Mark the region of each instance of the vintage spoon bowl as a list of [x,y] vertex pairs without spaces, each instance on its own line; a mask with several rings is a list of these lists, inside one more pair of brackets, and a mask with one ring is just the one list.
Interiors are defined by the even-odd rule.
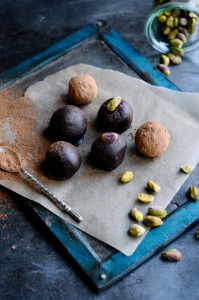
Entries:
[[11,149],[7,147],[3,146],[0,146],[0,168],[5,171],[8,172],[18,173],[22,174],[24,179],[25,179],[33,184],[35,188],[44,194],[50,199],[61,209],[66,212],[73,217],[76,221],[80,222],[84,219],[79,214],[72,209],[69,205],[58,198],[45,186],[36,178],[31,174],[27,171],[21,167],[21,162],[19,157],[17,153]]

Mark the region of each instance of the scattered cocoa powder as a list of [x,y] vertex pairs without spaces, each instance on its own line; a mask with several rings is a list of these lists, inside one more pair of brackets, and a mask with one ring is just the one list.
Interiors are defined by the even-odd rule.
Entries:
[[[21,92],[17,90],[13,90],[11,91],[3,91],[0,95],[1,106],[0,115],[0,145],[8,147],[15,151],[19,155],[21,162],[22,167],[30,169],[33,168],[37,169],[41,163],[44,158],[44,154],[47,147],[44,142],[44,148],[40,140],[41,137],[37,135],[37,123],[38,113],[36,108],[33,102],[29,98],[28,101],[25,97],[21,97]],[[4,171],[0,170],[0,180],[8,179],[12,179],[17,181],[21,180],[20,175],[13,173],[8,173]],[[18,99],[17,97],[20,95]]]

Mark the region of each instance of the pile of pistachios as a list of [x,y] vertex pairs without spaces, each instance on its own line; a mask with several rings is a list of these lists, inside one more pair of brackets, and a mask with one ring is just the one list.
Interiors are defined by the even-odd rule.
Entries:
[[182,62],[182,57],[184,53],[183,46],[187,41],[188,36],[194,33],[196,25],[199,23],[199,19],[197,15],[191,12],[179,9],[175,9],[169,10],[163,12],[158,15],[158,21],[161,26],[162,32],[168,40],[170,52],[161,56],[160,63],[157,67],[161,72],[168,76],[170,74],[170,70],[168,66],[171,64],[176,65]]

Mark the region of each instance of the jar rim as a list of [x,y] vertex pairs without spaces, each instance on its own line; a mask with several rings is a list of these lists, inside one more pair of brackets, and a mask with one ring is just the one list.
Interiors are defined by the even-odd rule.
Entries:
[[[166,3],[161,5],[156,8],[148,15],[147,20],[145,24],[145,35],[147,39],[152,46],[154,48],[160,52],[165,53],[169,52],[169,47],[164,42],[160,42],[155,36],[152,29],[153,23],[158,15],[163,12],[167,10],[175,9],[179,9],[186,10],[192,12],[198,16],[199,18],[199,10],[195,7],[194,2],[196,1],[191,1],[191,3],[174,2],[170,3]],[[183,49],[185,53],[193,50],[199,46],[199,37],[195,42],[189,45],[184,45]]]

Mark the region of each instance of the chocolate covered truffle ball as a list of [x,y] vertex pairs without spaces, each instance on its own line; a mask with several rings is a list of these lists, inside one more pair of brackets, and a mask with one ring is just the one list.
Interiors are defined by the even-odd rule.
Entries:
[[71,102],[78,105],[82,105],[87,104],[91,102],[95,99],[96,99],[98,90],[96,82],[93,77],[87,74],[81,74],[78,76],[76,76],[70,79],[69,84],[68,95]]
[[81,163],[81,157],[76,147],[71,144],[67,142],[62,141],[58,141],[58,142],[52,144],[49,148],[46,154],[45,165],[47,175],[50,179],[59,180],[65,180],[70,178],[77,172],[80,167]]
[[166,128],[160,123],[158,122],[146,122],[137,129],[135,136],[135,142],[136,146],[141,153],[149,157],[157,157],[161,155],[165,152],[168,147],[170,139],[170,135]]
[[108,132],[103,134],[94,141],[91,147],[91,158],[94,164],[95,165],[99,168],[106,171],[110,171],[116,168],[121,164],[124,159],[127,146],[125,141],[116,133],[112,132]]
[[78,108],[72,105],[66,105],[65,107],[59,108],[59,109],[55,111],[50,120],[49,127],[49,132],[50,136],[53,141],[65,141],[71,143],[75,145],[79,145],[83,139],[85,133],[87,129],[87,121],[83,112]]
[[97,125],[101,131],[111,131],[119,133],[126,131],[131,125],[133,117],[133,111],[131,105],[126,101],[122,99],[118,96],[119,97],[112,98],[105,101],[101,106],[98,112],[97,119]]

